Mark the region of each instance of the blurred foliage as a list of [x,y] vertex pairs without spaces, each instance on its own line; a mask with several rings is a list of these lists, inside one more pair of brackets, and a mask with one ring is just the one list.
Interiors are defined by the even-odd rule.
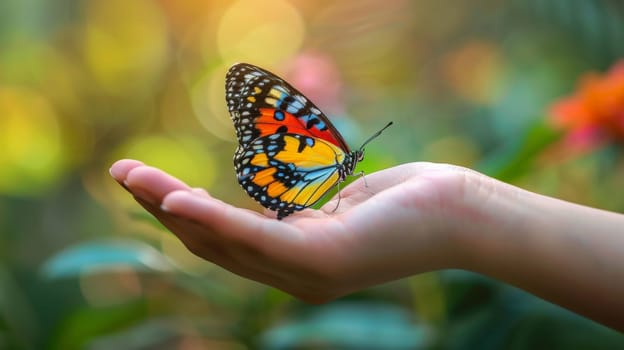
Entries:
[[363,168],[367,173],[403,162],[423,160],[470,166],[534,191],[609,210],[624,212],[624,197],[612,195],[624,187],[624,163],[618,142],[579,154],[557,142],[566,131],[552,129],[546,112],[557,99],[573,93],[577,79],[589,71],[604,72],[624,55],[624,7],[620,0],[406,1],[341,1],[109,0],[5,0],[0,3],[0,301],[0,349],[247,349],[359,349],[374,346],[396,349],[525,349],[611,349],[624,347],[624,336],[513,288],[464,271],[430,273],[363,291],[324,306],[307,306],[278,291],[242,279],[191,255],[177,240],[148,218],[106,174],[113,160],[130,156],[163,168],[194,186],[206,187],[214,196],[239,206],[258,208],[235,183],[231,159],[236,142],[224,101],[224,73],[233,62],[248,61],[284,76],[325,110],[354,147],[392,119],[397,124],[369,146]]

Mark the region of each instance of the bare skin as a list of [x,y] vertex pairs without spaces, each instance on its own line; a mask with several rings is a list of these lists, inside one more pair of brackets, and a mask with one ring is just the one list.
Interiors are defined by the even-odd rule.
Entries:
[[232,206],[210,196],[205,190],[192,188],[162,171],[133,160],[120,160],[111,167],[111,175],[135,196],[136,200],[177,236],[192,253],[241,276],[273,286],[307,302],[322,303],[363,288],[423,272],[448,268],[458,268],[478,272],[509,283],[615,329],[624,330],[624,215],[586,207],[529,192],[458,166],[429,163],[409,163],[367,175],[367,188],[361,178],[342,190],[340,204],[335,213],[336,197],[320,210],[304,210],[280,221],[253,211]]

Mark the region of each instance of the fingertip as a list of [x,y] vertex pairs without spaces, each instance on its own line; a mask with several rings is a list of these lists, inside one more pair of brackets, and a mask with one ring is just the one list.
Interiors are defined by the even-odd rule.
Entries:
[[141,165],[133,168],[127,172],[123,185],[136,196],[140,197],[152,203],[161,203],[164,197],[171,192],[179,190],[189,191],[190,187],[180,180],[157,168],[145,165]]
[[189,191],[190,187],[182,181],[155,167],[145,165],[141,165],[133,168],[129,170],[126,176],[126,181],[129,186],[140,186],[152,190],[156,190],[164,196],[167,193],[177,190],[182,190]]
[[123,159],[117,161],[112,164],[109,170],[110,175],[117,181],[121,183],[124,183],[126,179],[129,172],[133,169],[140,166],[145,164],[137,160],[129,159]]

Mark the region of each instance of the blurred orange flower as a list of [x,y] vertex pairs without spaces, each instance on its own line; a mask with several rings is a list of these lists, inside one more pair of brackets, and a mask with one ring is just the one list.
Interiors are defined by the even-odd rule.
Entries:
[[624,143],[624,60],[620,60],[608,72],[603,75],[596,73],[588,73],[580,79],[577,91],[572,95],[558,101],[551,106],[550,113],[552,122],[558,127],[567,131],[564,141],[566,145],[577,151],[588,151],[608,142],[619,142]]

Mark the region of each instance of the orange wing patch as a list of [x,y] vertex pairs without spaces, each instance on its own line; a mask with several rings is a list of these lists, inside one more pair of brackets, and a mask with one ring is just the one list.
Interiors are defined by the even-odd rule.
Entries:
[[272,183],[268,186],[267,193],[270,197],[274,197],[275,198],[279,196],[288,190],[282,183],[276,181]]
[[266,154],[264,153],[259,153],[255,155],[254,156],[251,161],[251,164],[254,165],[262,167],[268,167],[268,158]]
[[260,171],[255,174],[252,181],[257,185],[263,187],[275,181],[274,175],[277,169],[273,168],[267,168],[265,169]]

